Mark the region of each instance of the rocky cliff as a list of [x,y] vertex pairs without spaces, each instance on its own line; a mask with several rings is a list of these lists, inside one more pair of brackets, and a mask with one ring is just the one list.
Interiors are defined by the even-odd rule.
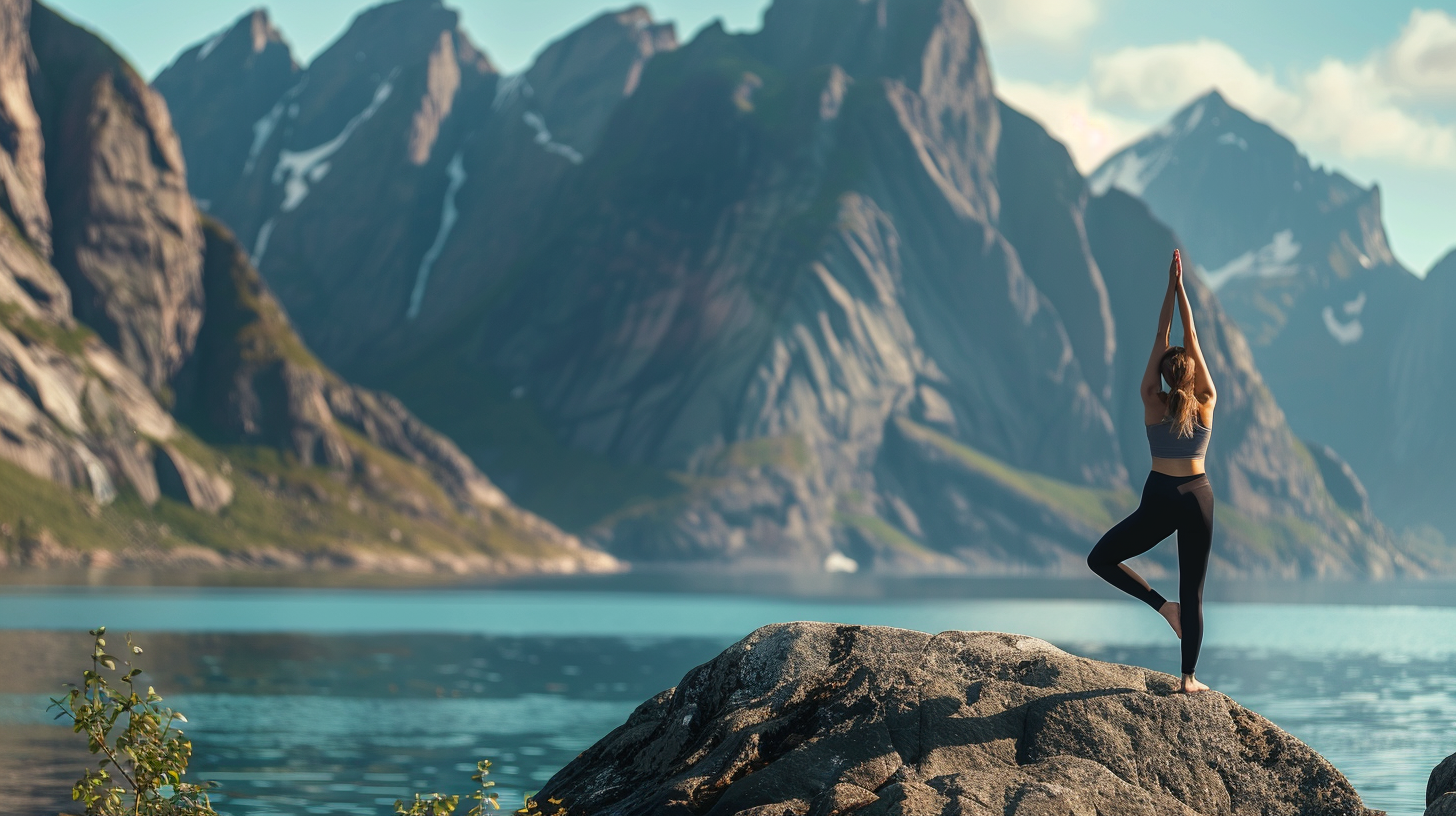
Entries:
[[[521,77],[497,77],[482,56],[453,88],[447,111],[429,78],[436,42],[463,54],[454,16],[436,4],[406,0],[361,14],[327,61],[321,56],[261,119],[231,126],[261,134],[230,192],[213,194],[212,210],[235,226],[311,344],[328,363],[391,391],[462,445],[514,498],[634,559],[755,561],[789,565],[1082,573],[1085,549],[1132,504],[1147,461],[1132,410],[1168,252],[1178,241],[1143,208],[1116,196],[1094,198],[1059,143],[997,100],[974,16],[956,0],[869,4],[845,0],[778,0],[758,33],[733,35],[711,25],[682,48],[640,8],[602,17],[549,47]],[[1428,564],[1397,551],[1373,515],[1348,512],[1330,497],[1320,465],[1290,433],[1241,336],[1208,291],[1195,292],[1228,394],[1218,436],[1221,571],[1332,575],[1422,573]],[[410,147],[419,111],[445,110],[428,156]],[[185,53],[156,83],[159,88],[188,88],[199,61]],[[211,141],[184,137],[184,149],[209,162]],[[180,120],[194,97],[170,90]],[[379,40],[386,16],[399,42]],[[340,75],[343,56],[367,65]]]
[[615,562],[512,504],[451,442],[423,424],[391,397],[354,387],[313,359],[227,229],[198,214],[187,191],[184,162],[163,100],[100,39],[40,5],[11,0],[0,5],[3,32],[22,56],[0,80],[14,133],[0,162],[7,199],[0,221],[0,537],[0,561],[36,565],[144,563],[267,566],[342,566],[477,571],[611,569]]
[[614,814],[956,814],[960,815],[1078,813],[1225,815],[1341,814],[1373,816],[1338,770],[1303,743],[1215,690],[1190,696],[1174,693],[1175,677],[1076,657],[1032,637],[982,632],[923,633],[880,627],[791,622],[761,628],[638,708],[628,720],[555,775],[536,796],[543,812]]

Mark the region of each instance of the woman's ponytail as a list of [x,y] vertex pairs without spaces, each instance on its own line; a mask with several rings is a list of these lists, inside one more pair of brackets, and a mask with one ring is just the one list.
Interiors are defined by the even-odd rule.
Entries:
[[1194,393],[1194,364],[1182,346],[1173,346],[1164,354],[1161,364],[1161,372],[1169,387],[1165,419],[1171,422],[1174,435],[1181,438],[1191,437],[1194,433],[1194,422],[1197,415],[1198,402]]

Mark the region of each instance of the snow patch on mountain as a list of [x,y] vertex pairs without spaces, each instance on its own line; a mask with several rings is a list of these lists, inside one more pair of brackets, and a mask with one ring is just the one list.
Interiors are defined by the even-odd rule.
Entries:
[[319,181],[327,174],[329,167],[328,159],[341,148],[358,127],[373,116],[393,92],[393,81],[400,69],[395,68],[377,87],[368,106],[349,120],[338,135],[318,146],[302,151],[281,150],[272,176],[273,184],[284,184],[284,199],[281,206],[282,212],[291,212],[306,198],[311,185]]
[[514,102],[517,98],[534,96],[534,90],[522,73],[499,77],[491,107],[493,111],[498,111]]
[[570,146],[554,141],[541,114],[534,112],[527,112],[523,118],[524,122],[536,131],[535,142],[543,147],[547,152],[562,156],[574,164],[581,164],[583,158],[580,153]]
[[[1109,189],[1114,187],[1136,197],[1142,197],[1145,190],[1173,158],[1181,136],[1191,133],[1203,119],[1206,103],[1200,102],[1189,110],[1183,118],[1174,118],[1147,137],[1118,154],[1096,170],[1088,180],[1089,187],[1094,195],[1103,195]],[[1241,147],[1248,149],[1245,142]]]
[[1226,132],[1217,139],[1218,143],[1224,145],[1233,145],[1244,151],[1248,151],[1248,144],[1245,139],[1231,132]]
[[836,550],[829,553],[824,562],[824,571],[831,573],[856,573],[859,568],[858,562],[852,558]]
[[1276,234],[1270,243],[1259,249],[1245,253],[1214,270],[1199,269],[1205,282],[1216,292],[1230,280],[1242,277],[1280,277],[1294,274],[1299,267],[1293,262],[1301,250],[1301,244],[1293,240],[1292,230],[1286,229]]
[[199,63],[207,58],[223,40],[228,31],[228,29],[220,32],[206,42],[199,51],[196,59]]
[[254,137],[244,169],[244,174],[251,174],[255,168],[258,157],[277,126],[284,111],[284,100],[280,100],[272,109],[253,124]]
[[1363,326],[1357,317],[1347,322],[1342,322],[1336,315],[1333,306],[1325,306],[1322,311],[1323,321],[1328,331],[1334,339],[1342,345],[1349,345],[1358,341],[1363,335]]
[[1136,145],[1112,162],[1101,167],[1089,180],[1089,186],[1094,195],[1104,195],[1110,187],[1122,190],[1132,195],[1140,197],[1149,184],[1161,171],[1174,154],[1170,143],[1144,156],[1137,151],[1144,145]]
[[1343,304],[1343,310],[1346,315],[1351,316],[1357,316],[1362,312],[1367,299],[1366,293],[1362,290],[1356,298]]
[[466,180],[467,176],[463,166],[463,154],[457,151],[447,167],[448,183],[443,203],[440,227],[434,240],[422,258],[405,317],[412,320],[418,317],[429,277],[433,266],[441,253],[456,222],[458,215],[456,196]]
[[276,223],[276,218],[269,218],[261,227],[255,239],[253,251],[250,256],[250,263],[255,269],[259,268],[263,257],[267,249],[269,240]]

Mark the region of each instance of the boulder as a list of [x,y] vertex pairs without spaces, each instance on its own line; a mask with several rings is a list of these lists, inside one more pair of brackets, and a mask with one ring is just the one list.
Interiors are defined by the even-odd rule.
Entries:
[[946,632],[934,635],[900,629],[799,622],[764,626],[638,708],[624,723],[555,775],[535,798],[549,812],[559,804],[573,814],[793,814],[800,816],[911,814],[1184,814],[1344,814],[1374,816],[1341,774],[1320,755],[1270,722],[1220,693],[1175,694],[1175,677],[1148,670],[1080,658],[1033,637],[987,632]]
[[1452,754],[1434,768],[1428,782],[1426,794],[1426,816],[1456,816],[1456,754]]

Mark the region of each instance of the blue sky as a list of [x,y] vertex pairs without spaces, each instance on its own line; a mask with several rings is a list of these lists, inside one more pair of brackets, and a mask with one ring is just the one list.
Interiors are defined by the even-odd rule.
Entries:
[[[972,0],[983,27],[999,89],[1008,101],[1039,119],[1069,146],[1085,172],[1120,145],[1155,126],[1190,98],[1216,84],[1232,102],[1291,136],[1316,162],[1342,170],[1360,182],[1381,184],[1387,225],[1395,253],[1419,275],[1456,243],[1456,0],[1410,4],[1356,0],[1222,0],[1216,3],[1170,3],[1157,0]],[[259,3],[242,0],[51,0],[51,5],[105,36],[150,77],[190,44],[210,36]],[[503,71],[520,70],[545,43],[603,10],[628,5],[597,0],[453,0],[467,30]],[[326,46],[370,0],[276,0],[266,6],[304,63]],[[759,23],[766,0],[658,0],[647,4],[657,18],[675,20],[683,40],[715,17],[733,30],[753,30]]]

